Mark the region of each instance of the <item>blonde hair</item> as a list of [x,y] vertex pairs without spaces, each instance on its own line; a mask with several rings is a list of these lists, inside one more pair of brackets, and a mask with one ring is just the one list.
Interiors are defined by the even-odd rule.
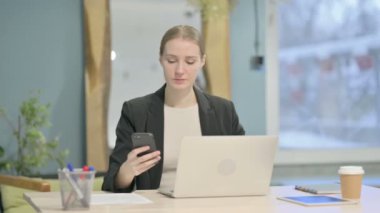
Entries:
[[180,38],[187,40],[193,41],[199,46],[201,57],[203,57],[205,53],[204,42],[201,33],[195,28],[191,26],[187,25],[179,25],[173,27],[166,31],[166,32],[162,38],[159,51],[160,56],[162,56],[167,42],[173,39]]

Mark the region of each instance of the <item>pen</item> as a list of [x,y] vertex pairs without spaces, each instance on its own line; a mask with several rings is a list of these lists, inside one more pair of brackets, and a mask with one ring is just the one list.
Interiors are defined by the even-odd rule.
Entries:
[[65,169],[63,170],[64,174],[70,185],[73,190],[70,194],[66,201],[67,206],[71,202],[71,198],[73,194],[73,191],[77,196],[78,198],[84,206],[86,204],[84,195],[80,188],[77,177],[76,176],[74,167],[72,163],[67,163],[67,169]]
[[67,163],[67,167],[70,172],[73,172],[74,170],[74,168],[72,164],[71,163]]
[[69,173],[70,172],[66,169],[63,169],[63,173],[68,181],[71,187],[75,192],[80,200],[81,199],[84,197],[81,191],[78,186]]
[[72,164],[68,163],[66,168],[65,168],[61,170],[71,189],[71,191],[64,201],[64,207],[65,209],[70,208],[70,207],[74,201],[78,199],[84,207],[85,206],[89,206],[88,196],[90,195],[88,190],[89,184],[94,174],[95,169],[93,166],[89,166],[85,165],[80,169],[78,169],[74,168]]

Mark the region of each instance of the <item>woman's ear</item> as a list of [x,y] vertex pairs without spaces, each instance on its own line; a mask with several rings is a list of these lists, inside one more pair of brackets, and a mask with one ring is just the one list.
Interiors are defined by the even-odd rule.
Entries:
[[201,59],[202,63],[201,67],[202,65],[202,68],[205,64],[206,60],[206,56],[205,53]]

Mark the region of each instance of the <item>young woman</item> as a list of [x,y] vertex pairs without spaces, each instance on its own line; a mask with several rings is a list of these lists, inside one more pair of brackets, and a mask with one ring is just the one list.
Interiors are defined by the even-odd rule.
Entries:
[[[168,175],[175,172],[180,144],[182,137],[187,136],[214,135],[243,135],[245,131],[241,125],[232,102],[203,92],[194,86],[197,75],[205,63],[206,58],[203,41],[200,32],[191,26],[181,25],[169,29],[164,35],[161,41],[159,60],[163,68],[166,84],[154,93],[128,101],[123,104],[121,116],[116,130],[117,138],[115,147],[110,157],[108,171],[104,179],[102,190],[117,192],[129,192],[135,189],[157,189],[160,185],[162,175]],[[133,149],[131,135],[135,132],[148,132],[153,133],[158,150],[141,156],[139,154],[149,150],[148,146]]]

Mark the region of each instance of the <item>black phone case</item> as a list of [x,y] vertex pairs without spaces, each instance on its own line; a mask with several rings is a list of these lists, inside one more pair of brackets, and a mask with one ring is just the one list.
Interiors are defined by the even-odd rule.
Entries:
[[132,141],[134,146],[134,148],[136,148],[144,146],[149,146],[150,148],[151,149],[138,155],[139,156],[141,156],[154,151],[156,150],[156,146],[153,134],[151,133],[133,133],[131,137],[132,137]]

